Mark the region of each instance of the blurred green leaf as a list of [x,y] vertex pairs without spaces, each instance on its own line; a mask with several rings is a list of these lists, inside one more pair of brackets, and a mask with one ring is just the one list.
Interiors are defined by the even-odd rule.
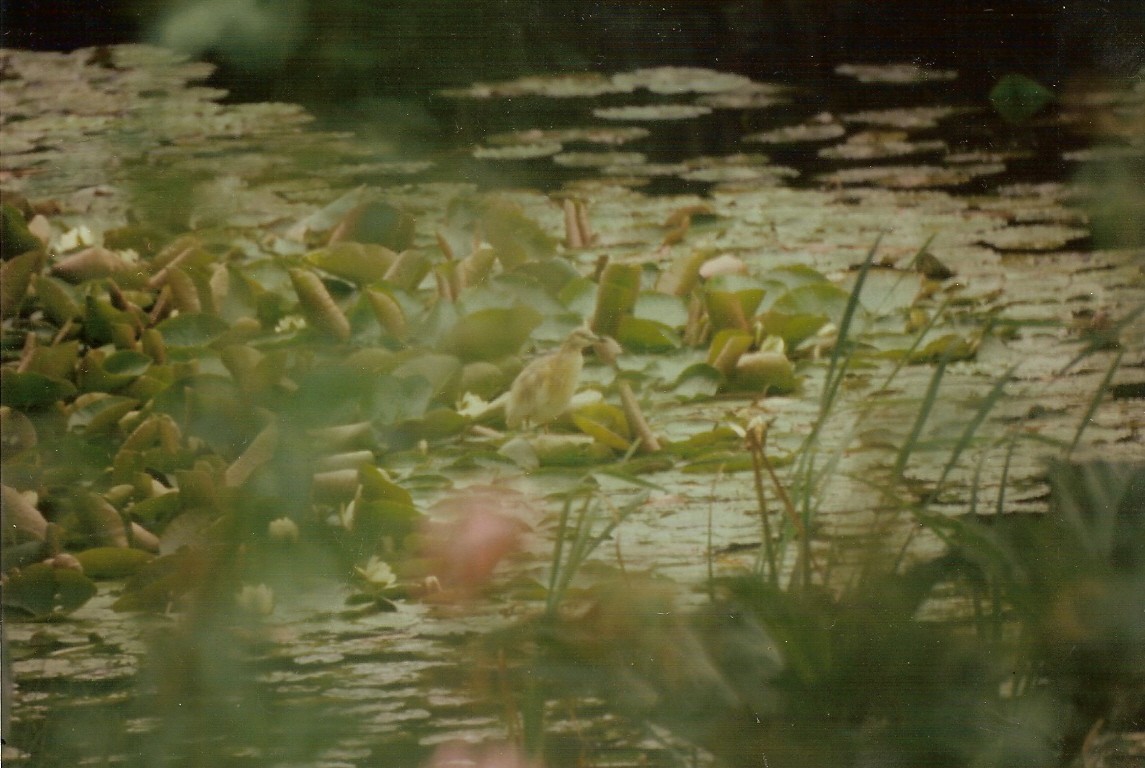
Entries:
[[170,348],[199,348],[206,347],[224,334],[231,327],[223,320],[213,315],[198,313],[176,315],[161,322],[155,327],[161,334],[166,345]]
[[4,367],[0,372],[0,403],[17,408],[34,408],[46,406],[74,395],[77,390],[73,384],[65,380],[50,378],[39,373],[27,372],[22,373]]
[[642,273],[641,266],[634,264],[623,264],[612,262],[605,268],[600,278],[595,309],[591,326],[598,335],[615,337],[623,317],[630,314],[635,306],[640,290]]
[[82,606],[96,594],[97,589],[94,583],[80,571],[64,568],[55,568],[45,563],[36,563],[9,574],[3,592],[3,607],[20,610],[38,619],[71,612]]
[[460,318],[445,335],[440,346],[441,350],[455,355],[464,361],[481,360],[495,360],[518,352],[542,319],[537,311],[523,304],[509,308],[490,308],[477,311]]
[[1038,82],[1024,75],[1012,73],[1004,76],[995,84],[989,95],[989,99],[994,108],[1003,119],[1012,124],[1021,124],[1026,122],[1052,102],[1055,97],[1053,92]]

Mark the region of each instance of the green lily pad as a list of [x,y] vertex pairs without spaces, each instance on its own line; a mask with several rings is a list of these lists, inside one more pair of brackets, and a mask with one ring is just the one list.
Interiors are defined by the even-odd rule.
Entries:
[[132,398],[116,396],[100,392],[82,395],[76,402],[76,406],[68,418],[68,429],[81,429],[88,434],[101,433],[111,429],[125,415],[138,405],[138,401]]
[[92,579],[111,579],[124,578],[132,575],[154,559],[154,555],[139,549],[119,547],[97,547],[82,551],[75,555],[83,567],[85,575]]
[[0,268],[0,317],[7,319],[17,313],[26,295],[34,277],[41,270],[45,256],[41,250],[33,250],[9,259],[8,252],[4,253],[5,260]]
[[770,394],[787,393],[793,391],[797,385],[793,364],[782,351],[761,350],[743,353],[737,361],[729,385],[732,389],[748,391],[760,391]]
[[9,574],[3,593],[3,605],[7,608],[17,609],[39,619],[72,612],[83,605],[97,593],[96,585],[80,571],[64,568],[55,568],[45,563],[37,563]]
[[397,254],[385,246],[372,243],[346,242],[335,242],[326,247],[307,254],[306,260],[321,270],[359,285],[371,284],[383,280],[397,259]]
[[711,397],[717,393],[725,381],[725,377],[714,367],[705,363],[696,363],[685,369],[676,380],[672,389],[677,398],[688,400]]
[[766,334],[777,336],[783,339],[788,348],[793,349],[803,341],[811,337],[829,321],[825,315],[819,314],[790,314],[774,310],[770,310],[761,314],[759,319]]
[[622,317],[630,315],[635,305],[640,291],[642,271],[639,265],[612,262],[606,267],[601,275],[592,325],[593,330],[600,335],[616,337]]
[[156,326],[168,348],[199,348],[208,346],[229,330],[230,326],[223,320],[213,315],[198,313],[188,313],[169,318]]
[[520,305],[509,308],[492,308],[480,310],[460,318],[444,338],[441,345],[442,350],[453,354],[465,361],[498,359],[518,352],[542,319],[540,313],[530,307]]
[[775,300],[770,309],[792,315],[823,315],[836,320],[841,317],[845,309],[849,296],[846,291],[829,282],[816,282],[792,289]]
[[750,348],[754,341],[752,334],[733,328],[728,328],[717,333],[710,344],[707,363],[728,379],[733,375],[737,361]]
[[31,251],[41,249],[44,245],[29,230],[23,215],[20,210],[10,204],[2,204],[0,208],[0,241],[3,259],[7,261]]
[[571,417],[573,422],[580,431],[592,437],[602,444],[619,451],[627,451],[631,443],[630,430],[624,412],[617,407],[604,403],[595,403],[576,410]]
[[621,320],[615,337],[624,348],[639,352],[660,352],[672,350],[679,346],[678,336],[672,328],[660,322],[654,320],[624,316]]
[[46,406],[74,395],[77,389],[70,381],[48,377],[35,372],[18,372],[8,368],[0,369],[0,403],[17,408],[33,408]]

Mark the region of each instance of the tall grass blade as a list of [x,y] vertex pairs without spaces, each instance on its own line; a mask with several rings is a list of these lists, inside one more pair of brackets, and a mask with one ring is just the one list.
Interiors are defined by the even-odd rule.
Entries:
[[901,479],[906,465],[917,444],[919,438],[937,400],[938,392],[946,369],[947,361],[945,358],[938,362],[918,411],[910,432],[898,452],[891,476],[897,479]]
[[1085,431],[1103,400],[1114,375],[1120,366],[1124,353],[1124,349],[1119,349],[1101,382],[1095,390],[1086,410],[1079,424],[1072,440],[1065,453],[1067,461],[1079,444]]

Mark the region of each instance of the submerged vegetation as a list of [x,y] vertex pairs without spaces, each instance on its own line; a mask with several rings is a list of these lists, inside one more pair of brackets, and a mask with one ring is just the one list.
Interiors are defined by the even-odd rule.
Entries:
[[[462,761],[541,760],[553,765],[626,761],[791,765],[1041,765],[1094,760],[1127,732],[1143,730],[1145,563],[1140,421],[1143,288],[1139,247],[1069,251],[1090,234],[1065,185],[1013,183],[985,192],[971,185],[1005,170],[1005,155],[912,143],[910,132],[974,108],[818,116],[744,141],[844,140],[828,160],[941,154],[940,166],[848,165],[820,173],[810,190],[784,183],[799,174],[755,153],[649,162],[642,152],[565,152],[563,144],[638,144],[665,122],[774,104],[782,89],[708,71],[663,68],[616,75],[481,84],[447,99],[639,97],[582,110],[608,124],[494,134],[469,153],[478,163],[537,163],[580,170],[556,191],[483,190],[419,177],[428,170],[341,137],[301,130],[305,116],[284,105],[219,106],[212,91],[184,85],[206,72],[150,49],[127,47],[57,57],[4,53],[3,386],[4,610],[18,690],[11,738],[26,765],[119,755],[142,764]],[[638,189],[662,175],[700,186],[704,194],[646,195]],[[439,747],[454,738],[513,741],[514,749]],[[1141,91],[1121,96],[1111,126],[1142,105]],[[527,361],[573,340],[535,379]],[[72,702],[56,691],[69,678],[96,702]],[[553,370],[580,385],[545,399]]]

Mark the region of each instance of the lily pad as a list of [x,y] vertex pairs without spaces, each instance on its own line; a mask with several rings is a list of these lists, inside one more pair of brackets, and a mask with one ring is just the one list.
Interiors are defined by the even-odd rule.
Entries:
[[33,372],[20,372],[4,367],[0,372],[0,403],[19,408],[36,408],[50,405],[62,399],[68,398],[76,393],[76,387],[69,381],[52,378]]
[[863,83],[898,84],[912,84],[951,81],[957,79],[958,71],[931,68],[912,63],[898,63],[876,65],[842,64],[834,68],[837,74],[853,78]]
[[154,555],[140,549],[120,547],[97,547],[78,552],[76,557],[83,567],[83,573],[92,579],[115,579],[128,577],[137,572],[153,559]]
[[604,403],[596,403],[577,409],[571,416],[573,422],[580,431],[592,437],[599,442],[617,451],[626,451],[630,447],[631,439],[629,427],[623,411],[617,407]]
[[593,110],[593,115],[602,119],[624,121],[666,121],[690,119],[711,114],[712,109],[706,106],[683,104],[662,104],[660,105],[640,105],[597,108]]
[[37,563],[9,574],[3,593],[3,607],[25,612],[34,618],[42,619],[57,615],[70,613],[83,605],[97,593],[96,585],[80,571],[66,568],[55,568],[45,563]]
[[230,326],[222,319],[211,314],[196,313],[192,314],[181,314],[167,319],[157,325],[156,329],[162,334],[163,340],[168,348],[200,348],[208,346],[229,330]]
[[460,318],[444,338],[441,345],[442,350],[456,355],[464,361],[483,360],[495,360],[518,352],[542,319],[541,314],[530,307],[519,305],[511,308],[492,308],[480,310]]

